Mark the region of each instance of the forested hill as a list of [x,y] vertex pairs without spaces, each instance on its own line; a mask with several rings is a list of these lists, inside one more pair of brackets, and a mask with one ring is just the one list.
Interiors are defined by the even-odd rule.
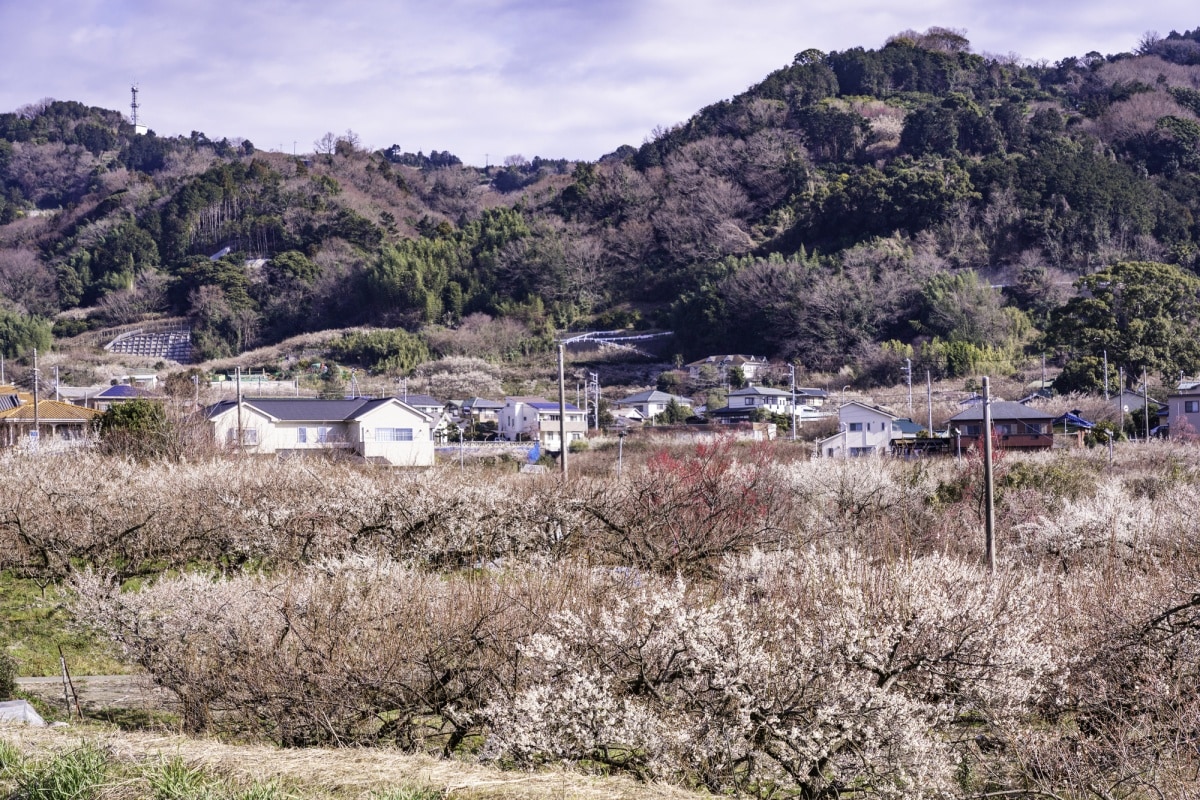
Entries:
[[[48,100],[0,116],[0,346],[13,357],[63,310],[85,308],[55,322],[60,334],[158,316],[188,316],[201,354],[225,355],[306,331],[357,324],[402,328],[400,355],[377,363],[401,371],[416,357],[474,350],[497,357],[544,345],[554,330],[587,326],[671,327],[682,355],[739,351],[788,358],[817,371],[853,363],[861,376],[892,371],[907,356],[944,373],[1014,361],[1045,332],[1048,344],[1070,345],[1061,320],[1077,278],[1122,262],[1162,262],[1187,279],[1200,267],[1200,30],[1142,39],[1135,52],[1065,58],[1052,66],[974,54],[962,32],[938,29],[896,35],[879,49],[808,50],[737,97],[716,103],[635,148],[625,145],[593,164],[510,157],[501,168],[466,167],[450,153],[367,152],[352,133],[324,136],[307,157],[261,152],[249,141],[136,134],[119,112]],[[1200,370],[1178,353],[1169,368]]]

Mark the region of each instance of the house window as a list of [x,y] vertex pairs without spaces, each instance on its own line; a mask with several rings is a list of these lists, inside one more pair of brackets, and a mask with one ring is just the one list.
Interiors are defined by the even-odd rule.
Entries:
[[754,406],[754,398],[750,397],[746,397],[744,400],[744,405],[749,406]]
[[296,431],[297,435],[297,443],[304,444],[302,443],[307,443],[307,428],[303,427],[299,427]]
[[[255,428],[243,428],[241,432],[242,435],[241,440],[242,445],[258,445],[258,430]],[[230,444],[237,444],[238,432],[237,428],[233,428],[228,431],[227,439]]]
[[1200,412],[1200,401],[1194,400],[1184,401],[1184,409],[1185,413],[1196,413]]
[[375,431],[375,442],[409,442],[414,441],[414,433],[412,428],[377,428]]
[[852,432],[861,432],[863,429],[863,422],[851,422],[848,429]]

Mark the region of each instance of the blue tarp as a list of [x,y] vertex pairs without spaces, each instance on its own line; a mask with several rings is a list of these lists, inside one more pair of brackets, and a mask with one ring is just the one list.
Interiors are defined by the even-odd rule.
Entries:
[[540,458],[541,454],[540,442],[535,442],[534,446],[528,451],[528,459],[529,463],[536,463]]
[[1072,426],[1084,429],[1090,429],[1094,428],[1094,423],[1079,416],[1074,412],[1068,412],[1054,420],[1054,424],[1062,424],[1065,426]]

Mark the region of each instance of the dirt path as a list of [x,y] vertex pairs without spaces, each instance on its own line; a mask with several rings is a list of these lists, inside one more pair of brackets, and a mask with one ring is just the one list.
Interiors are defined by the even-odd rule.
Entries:
[[[81,707],[85,713],[109,709],[128,709],[151,710],[170,709],[172,705],[172,695],[163,689],[154,687],[146,677],[135,675],[105,675],[101,676],[72,676],[72,682]],[[62,677],[37,677],[33,678],[17,678],[17,685],[23,691],[41,698],[56,708],[62,709],[65,702]]]

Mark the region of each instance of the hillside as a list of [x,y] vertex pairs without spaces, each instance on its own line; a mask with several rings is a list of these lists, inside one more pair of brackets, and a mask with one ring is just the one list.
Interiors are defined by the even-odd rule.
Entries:
[[[197,358],[226,357],[306,332],[360,325],[398,329],[385,356],[362,364],[401,375],[425,358],[454,353],[498,359],[545,350],[556,330],[589,327],[657,327],[676,331],[676,352],[685,359],[711,352],[752,352],[787,359],[811,371],[851,370],[861,383],[894,382],[905,357],[937,377],[1010,370],[1030,352],[1049,352],[1052,361],[1098,355],[1058,331],[1076,279],[1121,262],[1161,262],[1191,277],[1200,266],[1200,29],[1142,41],[1137,52],[1065,58],[1054,64],[1027,64],[973,53],[961,32],[937,28],[895,35],[883,47],[826,53],[809,49],[735,98],[719,101],[635,148],[625,146],[594,163],[518,159],[486,170],[462,165],[451,153],[366,152],[352,132],[323,137],[305,157],[258,151],[249,140],[137,135],[119,112],[48,100],[0,117],[0,348],[10,359],[49,342],[48,320],[59,337],[166,315],[189,318]],[[1130,357],[1123,366],[1172,373],[1200,370],[1200,355],[1175,351],[1167,364]]]

